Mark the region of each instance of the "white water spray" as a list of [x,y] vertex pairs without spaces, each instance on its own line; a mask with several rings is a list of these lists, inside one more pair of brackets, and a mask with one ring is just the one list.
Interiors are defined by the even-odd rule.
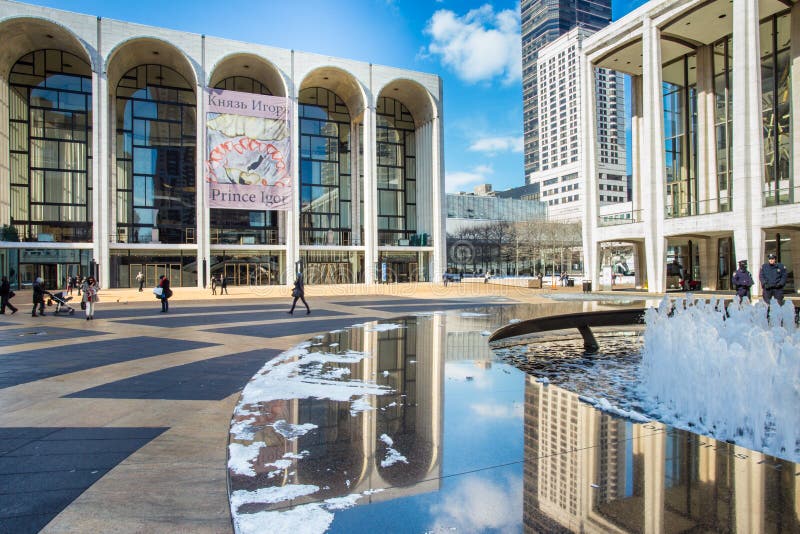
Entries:
[[729,303],[726,313],[720,300],[695,300],[691,296],[674,301],[665,298],[658,309],[649,309],[645,315],[646,328],[642,355],[640,396],[646,410],[668,424],[710,434],[718,439],[734,441],[740,445],[794,461],[800,461],[800,330],[796,327],[794,306],[788,301],[781,307],[774,300],[768,315],[767,306],[761,302],[751,305],[747,300]]

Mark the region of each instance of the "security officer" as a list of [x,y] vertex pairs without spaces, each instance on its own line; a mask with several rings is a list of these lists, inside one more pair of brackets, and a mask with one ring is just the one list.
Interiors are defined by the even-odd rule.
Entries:
[[779,305],[783,305],[784,300],[783,289],[787,281],[788,275],[786,268],[782,263],[777,262],[777,256],[771,252],[768,256],[768,262],[762,265],[759,277],[762,288],[762,298],[768,305],[774,297],[778,301]]
[[751,275],[747,269],[747,260],[740,260],[738,263],[739,269],[733,274],[732,281],[740,300],[746,298],[750,299],[751,295],[750,296],[751,287],[754,283]]

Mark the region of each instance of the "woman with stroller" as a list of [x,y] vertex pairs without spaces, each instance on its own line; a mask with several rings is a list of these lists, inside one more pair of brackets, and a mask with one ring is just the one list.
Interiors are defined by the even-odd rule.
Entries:
[[39,315],[44,317],[44,296],[46,292],[43,279],[41,277],[37,277],[34,282],[32,286],[33,292],[33,301],[32,316],[37,317],[36,309],[38,305],[39,311]]
[[85,306],[86,316],[86,320],[93,320],[95,305],[99,300],[98,298],[99,286],[96,281],[92,276],[88,276],[81,287],[82,295],[82,307]]

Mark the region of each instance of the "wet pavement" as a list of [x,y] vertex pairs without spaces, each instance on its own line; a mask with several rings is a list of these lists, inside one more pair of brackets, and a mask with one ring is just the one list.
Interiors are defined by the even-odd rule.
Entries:
[[[548,338],[530,357],[539,360],[528,375],[490,351],[484,334],[518,316],[530,317],[544,310],[517,304],[509,307],[481,307],[381,321],[321,335],[270,362],[246,387],[234,415],[229,450],[230,503],[237,531],[377,532],[800,532],[800,467],[791,462],[655,422],[638,423],[600,411],[584,401],[580,391],[568,391],[543,379],[549,356],[563,374],[570,371],[558,347],[562,341],[580,367],[596,365],[574,349],[569,332]],[[622,337],[599,339],[617,353],[627,344],[636,351],[639,342],[628,332]],[[591,385],[578,380],[567,385],[577,389]],[[559,311],[576,311],[575,302]]]

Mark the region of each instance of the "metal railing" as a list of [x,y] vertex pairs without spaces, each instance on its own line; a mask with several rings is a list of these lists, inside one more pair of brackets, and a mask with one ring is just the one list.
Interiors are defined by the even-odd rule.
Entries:
[[670,198],[666,198],[665,214],[665,218],[677,218],[728,212],[732,210],[732,197],[717,198],[701,200],[696,200],[689,202],[675,202]]
[[776,189],[772,188],[762,191],[762,207],[769,207],[781,205],[792,204],[800,202],[800,186],[796,186],[792,187],[782,188]]
[[634,210],[630,209],[611,213],[606,213],[598,216],[598,225],[601,227],[613,226],[617,225],[638,223],[642,221],[642,210],[640,209]]

